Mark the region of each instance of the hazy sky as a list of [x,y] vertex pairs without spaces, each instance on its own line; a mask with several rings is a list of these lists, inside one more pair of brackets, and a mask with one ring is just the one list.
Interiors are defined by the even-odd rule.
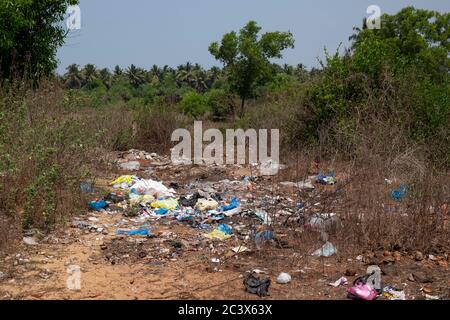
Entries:
[[183,0],[81,0],[80,5],[82,26],[80,30],[71,31],[65,45],[57,52],[60,63],[58,72],[63,72],[68,65],[74,63],[81,65],[92,63],[100,67],[128,66],[132,64],[149,69],[154,64],[162,66],[166,64],[174,67],[188,61],[208,67],[218,64],[208,52],[208,47],[211,42],[220,40],[224,33],[234,30],[238,30],[250,20],[256,20],[265,31],[291,31],[295,38],[295,49],[285,51],[284,58],[280,63],[298,64],[302,63],[309,67],[318,66],[317,57],[323,57],[323,48],[327,47],[330,52],[334,52],[341,41],[345,47],[354,26],[360,26],[364,17],[369,16],[366,12],[368,5],[377,4],[383,13],[394,13],[408,5],[445,12],[450,12],[450,0],[444,0],[312,0]]

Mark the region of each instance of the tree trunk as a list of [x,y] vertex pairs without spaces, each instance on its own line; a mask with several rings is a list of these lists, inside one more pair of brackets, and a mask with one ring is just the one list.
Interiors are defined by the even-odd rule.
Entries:
[[240,116],[241,119],[244,115],[244,111],[245,101],[245,97],[243,97],[241,101],[241,105]]

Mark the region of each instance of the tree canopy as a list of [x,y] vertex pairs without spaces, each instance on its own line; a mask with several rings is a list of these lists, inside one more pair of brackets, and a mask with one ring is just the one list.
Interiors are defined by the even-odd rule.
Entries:
[[256,87],[267,83],[273,76],[275,72],[270,60],[273,58],[281,58],[283,50],[294,47],[294,40],[293,35],[289,32],[268,32],[259,36],[259,33],[261,29],[255,21],[249,21],[245,27],[240,30],[239,34],[233,31],[224,35],[220,44],[217,42],[212,43],[209,48],[210,53],[218,60],[222,62],[232,91],[240,96],[241,100],[241,115],[243,115],[245,100],[254,95]]
[[49,75],[57,68],[56,51],[64,42],[65,37],[67,33],[62,24],[68,6],[77,4],[79,0],[1,0],[0,5],[0,78],[8,78],[16,74],[20,76],[26,72],[29,77],[36,80],[42,76]]

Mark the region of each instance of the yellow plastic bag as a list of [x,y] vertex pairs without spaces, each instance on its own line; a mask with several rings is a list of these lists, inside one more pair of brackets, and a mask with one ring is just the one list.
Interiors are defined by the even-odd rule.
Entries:
[[215,230],[207,234],[204,234],[205,237],[212,240],[216,239],[219,240],[223,241],[228,239],[231,238],[231,235],[229,235],[217,229],[215,229]]
[[135,197],[130,199],[130,204],[132,205],[143,204],[145,205],[151,203],[155,201],[155,198],[151,195],[143,195],[141,196]]
[[199,199],[195,207],[197,209],[201,211],[204,211],[213,210],[217,209],[219,205],[217,201],[213,200],[201,199]]
[[154,208],[161,208],[170,210],[174,210],[176,209],[178,205],[178,201],[177,200],[173,198],[169,198],[169,199],[154,201],[156,202],[151,203],[151,206]]
[[129,175],[123,175],[118,178],[110,183],[112,185],[126,183],[129,185],[131,185],[133,181],[133,177],[135,176]]

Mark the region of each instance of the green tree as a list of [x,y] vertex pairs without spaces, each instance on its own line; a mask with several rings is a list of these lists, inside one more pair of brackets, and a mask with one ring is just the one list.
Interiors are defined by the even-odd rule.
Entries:
[[382,15],[381,29],[368,29],[364,20],[362,29],[355,28],[356,33],[351,37],[353,41],[352,48],[354,61],[357,68],[374,76],[381,66],[388,64],[394,67],[394,71],[402,71],[407,66],[413,66],[420,69],[429,74],[435,80],[441,82],[448,77],[450,66],[450,13],[444,13],[408,7],[403,9],[394,15]]
[[135,66],[133,63],[128,69],[126,73],[129,79],[130,84],[136,89],[140,87],[144,82],[145,84],[146,76],[144,70]]
[[269,32],[259,36],[260,28],[255,21],[250,21],[245,27],[240,30],[239,34],[233,31],[224,35],[220,44],[217,42],[212,43],[209,48],[210,53],[218,60],[224,64],[224,69],[227,74],[232,92],[240,96],[241,102],[241,108],[240,115],[243,117],[245,100],[255,95],[255,89],[271,80],[275,72],[274,68],[269,59],[282,57],[281,52],[286,49],[294,47],[294,40],[291,32]]
[[80,67],[76,64],[70,64],[66,69],[65,80],[65,84],[66,88],[71,89],[77,89],[81,88],[82,84],[82,77],[79,68]]
[[57,66],[56,51],[64,42],[67,32],[61,23],[65,16],[68,6],[77,4],[79,0],[0,0],[0,78],[9,78],[15,75],[22,76],[26,73],[28,77],[37,80],[41,77],[51,75]]

